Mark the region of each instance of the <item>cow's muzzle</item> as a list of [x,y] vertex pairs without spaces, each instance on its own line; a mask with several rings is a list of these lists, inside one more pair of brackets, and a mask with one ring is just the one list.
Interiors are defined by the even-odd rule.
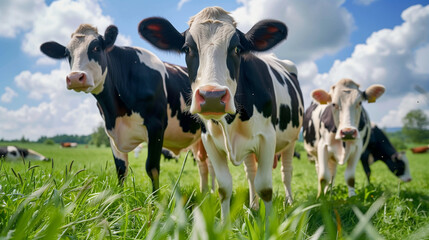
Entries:
[[344,128],[340,130],[340,138],[343,140],[353,140],[357,139],[358,135],[358,133],[357,129],[351,128]]
[[195,101],[196,106],[201,110],[197,112],[203,115],[222,115],[228,111],[226,110],[230,100],[230,95],[227,89],[220,90],[214,89],[198,89],[195,95]]
[[86,74],[83,72],[72,72],[66,76],[66,80],[67,86],[68,89],[72,89],[78,91],[82,91],[87,89],[88,88],[93,86],[93,85],[88,83]]

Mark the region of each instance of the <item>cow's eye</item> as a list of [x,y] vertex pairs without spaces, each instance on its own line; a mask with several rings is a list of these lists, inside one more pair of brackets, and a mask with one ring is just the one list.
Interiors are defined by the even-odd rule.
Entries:
[[100,49],[100,47],[99,46],[95,46],[92,51],[94,52],[98,52]]
[[237,54],[237,55],[241,53],[241,49],[239,47],[235,47],[234,50],[235,54]]
[[190,50],[191,49],[187,46],[184,46],[182,49],[182,50],[185,54],[189,54]]

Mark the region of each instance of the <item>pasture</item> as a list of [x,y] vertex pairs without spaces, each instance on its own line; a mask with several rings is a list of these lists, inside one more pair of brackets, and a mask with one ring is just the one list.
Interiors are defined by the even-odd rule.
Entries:
[[316,201],[317,183],[314,165],[307,160],[305,152],[301,152],[301,160],[294,158],[292,183],[294,202],[292,206],[284,206],[284,190],[280,174],[280,164],[273,172],[274,197],[269,229],[264,230],[264,209],[254,211],[248,208],[248,188],[243,166],[235,167],[230,165],[234,185],[230,220],[225,228],[219,221],[220,205],[217,193],[211,194],[200,194],[198,168],[190,155],[184,163],[186,153],[182,154],[178,162],[161,160],[160,192],[158,196],[151,195],[151,182],[144,169],[146,154],[144,150],[136,160],[133,154],[129,153],[130,171],[123,187],[117,186],[117,178],[110,148],[80,145],[76,148],[61,148],[57,145],[47,145],[35,143],[14,143],[18,146],[31,148],[54,160],[50,162],[1,162],[0,171],[0,239],[209,239],[389,239],[429,239],[429,193],[428,154],[415,155],[407,151],[413,181],[401,184],[382,162],[376,162],[372,167],[372,184],[368,185],[360,162],[356,171],[356,197],[348,198],[343,175],[345,166],[339,166],[333,193]]

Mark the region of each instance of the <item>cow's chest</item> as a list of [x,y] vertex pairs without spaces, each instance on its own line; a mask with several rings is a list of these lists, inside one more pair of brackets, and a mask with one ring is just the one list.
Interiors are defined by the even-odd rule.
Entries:
[[111,137],[117,149],[122,152],[129,152],[136,148],[141,142],[148,142],[148,134],[146,126],[144,124],[144,119],[137,113],[133,113],[129,116],[116,117],[114,126],[111,130],[107,130],[107,134]]

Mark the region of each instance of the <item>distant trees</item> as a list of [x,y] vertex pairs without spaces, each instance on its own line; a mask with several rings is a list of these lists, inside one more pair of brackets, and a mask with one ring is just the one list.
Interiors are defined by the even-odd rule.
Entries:
[[54,143],[69,142],[75,142],[79,144],[89,144],[89,143],[91,139],[91,135],[71,135],[61,134],[51,137],[43,136],[38,139],[37,142],[42,143],[46,143],[48,139],[49,140],[53,141]]
[[407,114],[402,120],[403,124],[402,132],[413,142],[420,143],[429,141],[429,120],[427,116],[422,110],[418,109],[416,110],[412,110],[409,112]]
[[95,145],[98,147],[102,146],[100,145],[110,146],[110,142],[108,137],[105,131],[104,126],[103,124],[100,124],[94,131],[91,135],[91,139],[90,143]]

